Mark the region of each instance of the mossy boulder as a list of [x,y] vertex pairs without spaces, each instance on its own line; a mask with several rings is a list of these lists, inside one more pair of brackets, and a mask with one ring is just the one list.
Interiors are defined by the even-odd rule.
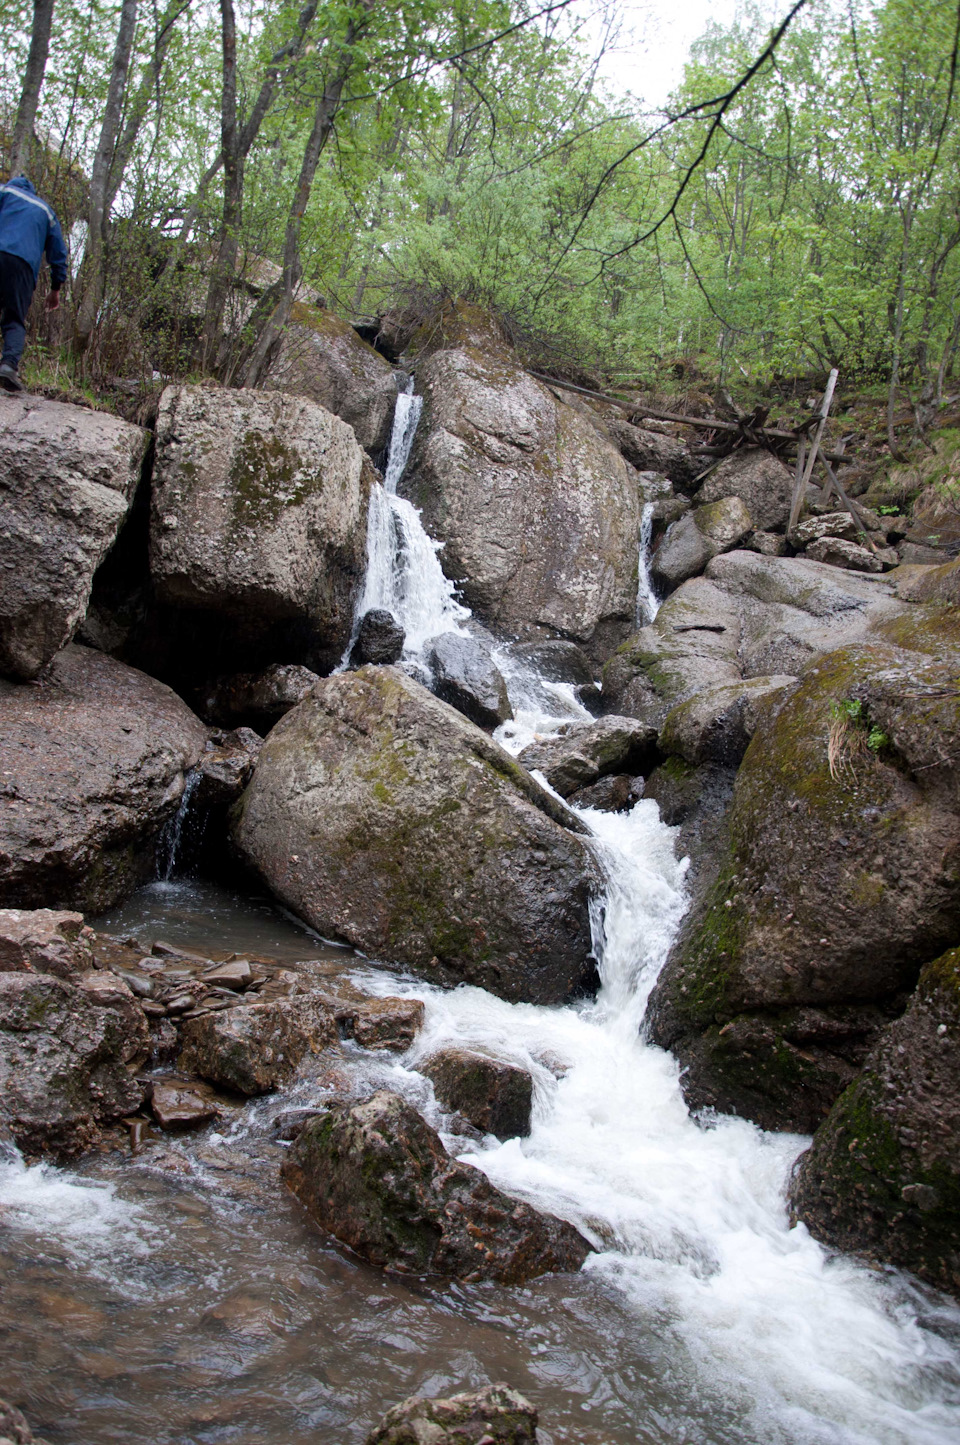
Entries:
[[234,820],[233,835],[242,854],[284,902],[323,933],[345,938],[372,956],[405,963],[438,983],[474,982],[507,999],[544,1003],[568,999],[592,976],[589,901],[601,881],[578,820],[480,729],[394,667],[367,667],[324,679],[270,733]]
[[953,949],[925,967],[907,1012],[884,1032],[860,1076],[844,1092],[815,1136],[812,1148],[799,1160],[791,1188],[791,1207],[816,1237],[836,1248],[861,1252],[880,1262],[908,1268],[935,1285],[960,1296],[960,949]]
[[234,650],[245,646],[296,661],[324,670],[338,661],[350,638],[355,597],[364,572],[368,499],[375,472],[348,425],[310,400],[281,393],[181,385],[166,388],[159,407],[150,532],[150,567],[158,602],[191,614],[196,639],[229,628]]
[[779,713],[762,719],[737,777],[730,820],[729,853],[713,888],[689,920],[650,1001],[652,1038],[675,1051],[688,1066],[684,1087],[691,1102],[707,1103],[783,1127],[810,1128],[860,1063],[883,1023],[902,1008],[923,963],[953,940],[960,930],[960,832],[956,761],[960,753],[960,687],[953,663],[878,642],[840,649],[818,661]]

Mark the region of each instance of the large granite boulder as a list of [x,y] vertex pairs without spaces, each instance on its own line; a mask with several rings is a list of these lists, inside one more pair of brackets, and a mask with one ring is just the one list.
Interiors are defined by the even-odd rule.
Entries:
[[229,727],[246,725],[264,734],[288,711],[303,699],[318,680],[318,675],[307,668],[296,664],[273,664],[261,672],[233,674],[215,679],[203,689],[198,704],[203,716],[213,723]]
[[479,1391],[462,1393],[446,1398],[411,1397],[390,1409],[367,1437],[365,1445],[537,1445],[537,1410],[521,1395],[503,1383],[487,1386]]
[[73,636],[86,611],[96,569],[115,540],[138,483],[148,433],[112,415],[24,394],[10,396],[0,395],[0,673],[22,679],[32,679]]
[[395,667],[367,668],[327,678],[271,732],[235,818],[233,835],[240,852],[285,903],[325,935],[345,938],[369,955],[401,962],[439,983],[472,982],[513,1001],[556,1002],[569,998],[590,975],[589,897],[601,885],[578,821],[488,736]]
[[754,529],[751,515],[740,498],[731,496],[699,507],[670,524],[662,541],[653,558],[653,576],[661,588],[672,589],[687,579],[700,573],[714,556],[734,548]]
[[762,448],[746,448],[734,452],[711,471],[696,494],[697,505],[714,502],[724,497],[737,496],[744,502],[756,527],[762,530],[782,529],[788,521],[794,482],[791,471],[774,455]]
[[0,822],[0,904],[11,907],[66,907],[98,912],[123,899],[153,875],[157,839],[164,824],[178,808],[188,772],[204,750],[208,732],[176,694],[158,681],[99,652],[72,644],[60,652],[35,684],[0,683],[0,734],[4,738]]
[[796,685],[797,678],[775,676],[746,679],[705,689],[669,711],[660,730],[659,747],[663,753],[680,757],[694,765],[706,763],[734,766],[740,762],[766,708],[782,704]]
[[274,656],[286,655],[325,671],[336,664],[350,639],[355,596],[365,567],[366,520],[373,469],[348,425],[315,403],[284,393],[177,385],[163,392],[158,415],[150,542],[150,566],[159,602],[188,611],[208,627],[230,625],[234,647],[273,645]]
[[479,726],[493,729],[513,716],[505,681],[486,647],[472,636],[448,632],[430,640],[425,646],[425,659],[431,671],[433,692]]
[[620,416],[605,417],[605,429],[612,436],[623,456],[641,473],[648,472],[658,473],[681,486],[694,480],[703,469],[703,460],[692,455],[686,443],[668,433],[633,424]]
[[19,1147],[29,1153],[76,1153],[97,1142],[102,1124],[139,1108],[145,1090],[135,1077],[135,1069],[145,1061],[149,1039],[146,1019],[126,985],[111,975],[106,980],[90,975],[91,988],[44,973],[4,972],[0,974],[0,1128],[8,1130]]
[[306,1054],[337,1043],[339,1035],[333,1011],[322,996],[305,996],[251,1004],[186,1020],[181,1029],[181,1066],[217,1085],[248,1096],[269,1092],[290,1080]]
[[937,1286],[960,1296],[960,950],[954,949],[926,966],[907,1011],[882,1034],[862,1073],[841,1096],[814,1138],[813,1147],[800,1158],[791,1187],[791,1206],[815,1236],[835,1248],[865,1253],[878,1261],[908,1269]]
[[295,302],[265,384],[267,388],[305,396],[351,425],[360,445],[370,454],[382,453],[389,443],[398,389],[398,376],[388,361],[358,335],[351,325],[332,312]]
[[319,1225],[375,1266],[419,1274],[438,1274],[471,1281],[488,1280],[515,1285],[544,1273],[578,1271],[592,1248],[572,1225],[504,1195],[480,1171],[448,1156],[436,1132],[398,1095],[384,1090],[359,1103],[337,1103],[304,1126],[282,1171],[287,1183]]
[[685,1065],[684,1087],[689,1103],[747,1115],[764,1126],[812,1131],[858,1070],[880,1027],[901,1011],[922,963],[954,941],[960,929],[960,699],[955,683],[960,659],[960,631],[927,620],[927,627],[898,628],[899,647],[882,641],[848,647],[819,660],[779,711],[764,714],[738,773],[730,819],[730,851],[702,908],[689,919],[650,1000],[649,1024],[653,1040],[674,1051]]
[[462,305],[444,317],[439,346],[418,365],[417,381],[426,401],[413,453],[401,490],[422,510],[425,529],[445,546],[440,558],[446,573],[461,585],[464,600],[490,627],[531,638],[547,628],[579,641],[623,636],[629,628],[636,602],[639,505],[635,476],[614,446],[588,421],[528,374],[484,313]]
[[523,749],[519,759],[527,770],[540,772],[555,791],[565,798],[594,783],[601,777],[617,773],[638,773],[649,760],[656,735],[655,729],[632,718],[610,715],[586,725],[572,726],[558,736],[537,741]]

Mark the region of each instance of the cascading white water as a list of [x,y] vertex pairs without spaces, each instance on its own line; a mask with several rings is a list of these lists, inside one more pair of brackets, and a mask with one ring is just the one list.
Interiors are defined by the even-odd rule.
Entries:
[[471,613],[457,601],[454,584],[445,577],[437,557],[443,546],[428,538],[414,504],[397,495],[397,488],[408,462],[424,399],[413,394],[412,378],[405,393],[398,396],[383,486],[375,484],[371,492],[368,517],[367,562],[363,589],[355,611],[354,630],[341,666],[347,666],[362,616],[372,608],[389,611],[405,630],[405,637],[404,658],[417,659],[428,639],[449,631],[459,632]]
[[654,507],[653,503],[647,501],[642,508],[639,541],[638,572],[638,586],[636,610],[636,622],[638,627],[650,625],[655,619],[660,606],[650,573],[650,553]]

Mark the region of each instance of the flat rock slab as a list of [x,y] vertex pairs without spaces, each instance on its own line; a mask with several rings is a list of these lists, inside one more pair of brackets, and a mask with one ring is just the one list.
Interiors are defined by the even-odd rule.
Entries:
[[0,816],[0,903],[28,907],[52,906],[102,911],[133,892],[154,873],[156,843],[162,827],[178,807],[187,774],[202,752],[209,733],[181,699],[162,683],[97,651],[72,644],[59,653],[36,684],[0,683],[0,735],[3,739],[4,804]]
[[521,1395],[503,1383],[488,1386],[477,1392],[462,1393],[446,1398],[411,1397],[391,1409],[367,1437],[366,1445],[536,1445],[537,1410]]
[[248,1096],[270,1092],[291,1079],[306,1053],[339,1043],[336,1020],[325,998],[305,996],[247,1005],[184,1020],[181,1032],[182,1051],[180,1065],[185,1072],[195,1073],[214,1084]]
[[162,1128],[169,1130],[185,1130],[199,1127],[218,1117],[220,1112],[215,1102],[199,1090],[189,1085],[173,1083],[155,1083],[152,1088],[150,1102],[153,1115]]
[[483,732],[399,670],[391,667],[369,667],[327,678],[271,732],[234,819],[234,837],[242,854],[283,901],[322,933],[346,938],[369,956],[405,963],[438,983],[473,982],[513,1001],[561,1002],[590,979],[589,898],[600,885],[599,871],[575,817]]
[[114,541],[136,490],[148,438],[146,431],[107,413],[26,395],[0,397],[0,672],[21,679],[32,679],[72,637],[86,611],[96,569]]
[[473,1281],[491,1279],[514,1285],[544,1273],[577,1271],[592,1248],[573,1226],[502,1194],[480,1172],[449,1157],[435,1131],[398,1095],[382,1090],[360,1104],[339,1103],[304,1126],[283,1169],[285,1180],[321,1227],[376,1266],[424,1275],[437,1274]]
[[449,1048],[431,1055],[419,1065],[419,1071],[432,1081],[437,1098],[444,1106],[458,1112],[478,1129],[503,1139],[528,1135],[530,1131],[532,1103],[532,1078],[525,1069],[465,1049]]

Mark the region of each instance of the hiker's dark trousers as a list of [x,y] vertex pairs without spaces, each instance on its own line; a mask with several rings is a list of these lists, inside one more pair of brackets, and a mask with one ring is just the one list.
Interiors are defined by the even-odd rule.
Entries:
[[26,260],[11,253],[0,251],[0,331],[2,335],[2,362],[17,370],[25,345],[25,324],[36,283],[32,268]]

